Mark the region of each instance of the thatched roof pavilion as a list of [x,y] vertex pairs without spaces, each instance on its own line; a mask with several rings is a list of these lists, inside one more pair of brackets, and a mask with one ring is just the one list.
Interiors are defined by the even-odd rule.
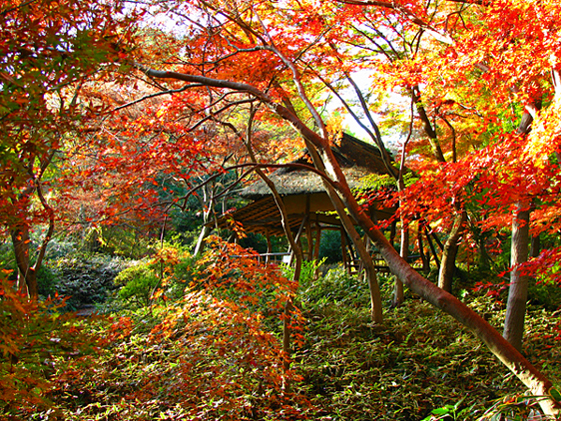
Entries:
[[[283,199],[288,214],[290,227],[295,232],[304,224],[313,230],[330,229],[340,229],[340,222],[334,211],[333,206],[325,191],[320,176],[304,169],[287,166],[272,173],[269,177],[274,183],[277,190]],[[281,224],[280,215],[268,186],[261,179],[241,190],[238,195],[254,201],[228,216],[241,223],[246,231],[260,233],[266,236],[272,235],[279,236],[284,234]],[[351,188],[358,188],[362,186],[364,178],[374,174],[383,175],[388,173],[381,158],[381,154],[378,148],[344,133],[337,144],[331,147]],[[373,206],[370,210],[372,216],[378,220],[388,219],[394,213],[395,209],[384,209]],[[309,156],[305,153],[296,163],[310,164]],[[225,223],[225,218],[221,222]]]
[[[343,134],[338,142],[332,149],[344,173],[351,188],[361,188],[363,178],[373,174],[388,174],[383,162],[378,148],[355,138],[347,134]],[[284,195],[312,194],[325,192],[320,177],[312,172],[292,167],[284,167],[274,172],[269,177],[274,183],[279,194]],[[261,180],[241,190],[241,194],[245,197],[253,199],[258,199],[271,194],[267,185]],[[294,163],[311,164],[311,160],[307,152]]]
[[[291,230],[295,233],[296,239],[307,251],[306,255],[309,260],[318,259],[321,234],[323,230],[337,230],[341,232],[342,257],[344,265],[350,270],[360,268],[360,262],[357,266],[352,247],[343,231],[341,223],[325,190],[320,176],[308,170],[292,166],[285,166],[269,175],[282,199],[286,209]],[[246,232],[261,233],[267,238],[268,250],[265,256],[267,261],[273,256],[290,254],[290,251],[285,253],[272,253],[270,236],[284,236],[280,214],[270,190],[266,183],[260,180],[238,191],[238,195],[251,201],[248,205],[220,218],[217,224],[223,228],[228,228],[232,219],[241,224]],[[388,174],[378,148],[344,133],[338,143],[331,147],[351,189],[363,187],[363,181],[367,176]],[[395,213],[395,209],[383,208],[378,202],[370,205],[368,211],[374,220],[386,220]],[[296,163],[310,164],[311,160],[306,152]],[[384,262],[378,262],[377,267],[380,271],[387,269]],[[306,240],[303,245],[302,238]]]

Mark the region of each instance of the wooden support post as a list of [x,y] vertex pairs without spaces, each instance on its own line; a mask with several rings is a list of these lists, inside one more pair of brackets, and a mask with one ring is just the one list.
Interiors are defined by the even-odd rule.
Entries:
[[270,235],[268,229],[266,233],[267,247],[266,264],[270,263],[270,259],[272,251],[272,246],[271,242]]
[[318,220],[318,215],[316,214],[315,242],[314,251],[314,260],[319,260],[320,249],[321,237],[321,227]]
[[[294,242],[299,245],[301,250],[301,244],[300,239],[303,231],[306,224],[307,215],[305,215],[301,223],[298,231],[294,239]],[[289,265],[292,266],[292,265],[294,258],[294,250],[290,249],[290,254],[291,252]]]

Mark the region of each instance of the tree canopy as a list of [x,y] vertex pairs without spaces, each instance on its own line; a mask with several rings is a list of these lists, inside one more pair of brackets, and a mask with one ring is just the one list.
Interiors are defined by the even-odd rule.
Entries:
[[[0,3],[0,87],[0,161],[0,224],[13,249],[19,291],[30,296],[29,307],[39,311],[37,277],[52,237],[63,232],[86,235],[94,230],[114,228],[132,229],[136,236],[164,238],[173,230],[171,220],[195,206],[202,228],[195,255],[215,219],[236,199],[235,188],[260,176],[269,186],[284,219],[287,211],[266,174],[298,158],[305,147],[311,160],[303,166],[319,175],[343,227],[367,274],[373,323],[384,324],[384,311],[375,265],[367,242],[372,242],[396,278],[394,306],[403,304],[402,284],[467,327],[538,397],[544,413],[559,417],[559,396],[549,379],[521,355],[529,283],[561,286],[558,261],[561,254],[559,231],[561,64],[561,7],[556,0],[366,0],[302,1],[170,0],[153,2],[20,0]],[[377,146],[388,174],[364,182],[372,199],[398,211],[385,225],[364,212],[356,192],[351,189],[331,148],[345,129]],[[286,353],[291,322],[301,317],[292,300],[297,287],[281,277],[233,262],[231,271],[215,265],[245,252],[216,240],[214,262],[202,265],[207,290],[218,290],[241,273],[254,273],[256,285],[237,286],[251,291],[270,288],[259,283],[268,275],[280,298],[273,311],[283,312]],[[452,293],[463,269],[469,279],[471,267],[489,275],[474,286],[495,295],[499,289],[508,289],[503,335]],[[161,291],[181,258],[161,251],[130,288],[143,288],[147,306],[166,295]],[[284,229],[297,263],[291,278],[297,285],[302,265],[297,233]],[[407,262],[408,251],[418,254],[425,268],[435,267],[437,275],[422,275]],[[397,223],[402,236],[399,252],[385,231]],[[227,310],[249,318],[255,296],[246,307]],[[243,228],[232,221],[232,232],[243,237]],[[258,355],[272,365],[268,348]],[[180,311],[167,321],[186,317]],[[270,384],[284,387],[276,377]],[[16,347],[4,351],[15,356]]]

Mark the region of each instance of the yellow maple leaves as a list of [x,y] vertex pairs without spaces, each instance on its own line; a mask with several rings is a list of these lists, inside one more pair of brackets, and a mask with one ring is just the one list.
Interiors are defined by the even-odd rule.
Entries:
[[561,99],[557,96],[549,107],[537,114],[533,124],[533,128],[529,135],[524,151],[528,158],[538,167],[543,168],[546,164],[553,153],[558,152],[561,144]]

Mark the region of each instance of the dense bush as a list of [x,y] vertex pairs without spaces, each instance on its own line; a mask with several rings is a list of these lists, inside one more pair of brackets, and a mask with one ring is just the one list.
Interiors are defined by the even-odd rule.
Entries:
[[[129,420],[153,419],[294,420],[304,419],[335,420],[486,420],[503,415],[540,414],[534,399],[524,396],[525,388],[472,335],[447,316],[407,291],[404,306],[386,312],[384,326],[370,323],[368,282],[336,266],[322,275],[319,269],[323,262],[304,262],[297,294],[289,269],[263,264],[238,246],[213,239],[202,257],[194,259],[179,246],[165,244],[150,258],[127,268],[122,260],[90,255],[90,260],[59,260],[59,273],[75,273],[77,290],[89,282],[85,274],[110,279],[111,287],[103,287],[103,299],[110,288],[121,287],[106,308],[119,310],[113,317],[99,316],[68,324],[70,329],[86,328],[102,345],[97,355],[70,357],[84,340],[74,345],[72,336],[59,336],[60,325],[49,331],[24,330],[43,322],[19,324],[18,349],[29,349],[30,354],[22,353],[23,365],[10,359],[11,348],[4,352],[1,368],[7,376],[14,363],[19,377],[30,379],[48,369],[48,377],[31,389],[23,383],[6,383],[11,390],[30,390],[34,393],[3,401],[0,416],[27,417],[33,412],[37,419],[93,420],[98,419]],[[554,312],[533,304],[529,307],[524,354],[557,384],[561,384],[561,372],[555,361],[561,360],[560,328]],[[505,305],[483,291],[464,290],[461,297],[499,329],[504,317]],[[290,371],[283,370],[282,328],[287,300],[291,295],[300,311],[292,312],[293,356]],[[42,366],[37,358],[44,349],[68,363]],[[393,284],[392,277],[379,277],[384,302],[390,302]],[[22,317],[13,305],[3,316]],[[121,305],[125,302],[139,299],[141,307]],[[3,320],[3,336],[9,323]]]
[[53,262],[49,262],[49,269],[57,273],[58,281],[53,288],[57,291],[60,296],[68,297],[68,309],[72,310],[76,310],[88,305],[103,303],[116,287],[113,281],[117,274],[127,267],[130,263],[122,259],[108,256],[98,255],[92,255],[88,256],[83,256],[64,258]]
[[31,300],[16,290],[14,284],[5,280],[3,275],[0,271],[0,418],[8,420],[28,419],[41,410],[56,416],[52,410],[53,404],[45,395],[55,388],[56,378],[62,373],[68,373],[77,368],[85,356],[96,349],[97,342],[96,335],[92,335],[72,313],[61,313],[65,303],[57,299]]
[[152,294],[161,283],[160,279],[156,274],[154,270],[147,264],[140,264],[128,268],[119,273],[114,281],[116,285],[120,287],[118,294],[121,299],[128,300],[133,299],[138,301],[141,305],[149,305]]
[[327,263],[336,263],[342,261],[341,235],[340,231],[326,230],[328,231],[322,231],[320,242],[320,247],[319,254],[320,260],[325,258]]

